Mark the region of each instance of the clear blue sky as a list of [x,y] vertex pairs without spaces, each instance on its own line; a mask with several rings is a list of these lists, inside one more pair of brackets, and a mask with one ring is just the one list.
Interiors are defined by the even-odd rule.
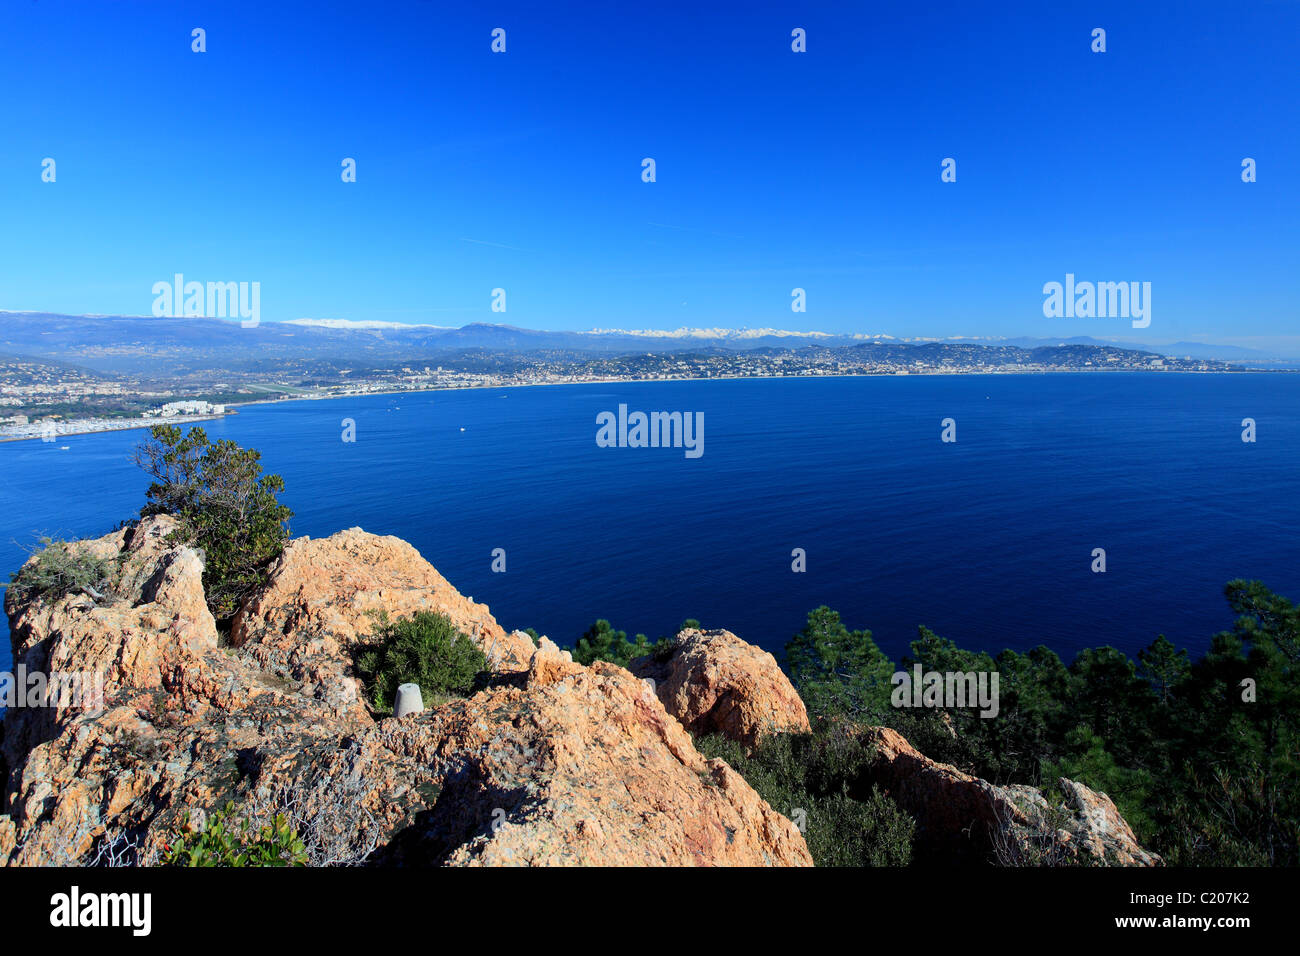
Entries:
[[[0,42],[0,310],[149,314],[152,283],[182,271],[190,280],[260,281],[264,321],[306,317],[453,324],[489,320],[533,328],[741,326],[920,335],[1114,335],[1135,341],[1300,342],[1296,288],[1300,270],[1300,2],[1271,2],[791,3],[573,4],[71,2],[6,0]],[[1140,333],[1122,319],[1044,319],[1042,285],[1070,271],[1081,279],[1151,281],[1154,321]],[[491,28],[507,29],[507,54],[489,52]],[[807,289],[808,312],[790,312],[790,289]],[[508,313],[489,311],[492,288],[507,289]],[[206,28],[208,53],[191,53],[191,28]],[[808,53],[790,52],[792,28],[807,29]],[[358,183],[340,182],[342,158],[357,159]],[[940,183],[942,158],[957,159],[958,182]],[[1240,162],[1257,159],[1259,182],[1242,184]],[[1107,53],[1090,52],[1092,28],[1107,29]],[[641,182],[641,159],[656,158],[658,182]],[[41,183],[41,160],[57,160],[57,183]]]

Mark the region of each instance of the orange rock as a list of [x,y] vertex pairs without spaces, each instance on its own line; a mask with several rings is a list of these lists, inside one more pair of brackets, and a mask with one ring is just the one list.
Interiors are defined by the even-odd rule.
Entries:
[[[53,602],[9,600],[15,659],[73,669],[104,668],[111,676],[102,710],[11,709],[5,717],[4,758],[9,769],[0,821],[0,861],[23,865],[86,864],[95,861],[154,863],[198,813],[235,805],[236,813],[260,821],[285,812],[316,863],[377,862],[483,864],[807,865],[812,862],[800,833],[721,761],[707,761],[645,683],[609,663],[583,667],[549,641],[503,632],[484,606],[465,599],[406,543],[353,529],[320,541],[294,540],[271,570],[269,583],[237,615],[234,646],[222,648],[202,597],[200,556],[166,541],[169,519],[154,518],[133,531],[82,544],[122,558],[120,582],[103,602],[73,595]],[[477,640],[497,666],[492,685],[472,696],[399,720],[373,720],[351,674],[350,647],[372,627],[371,610],[399,616],[423,609],[444,613]]]
[[[774,811],[725,762],[704,759],[644,683],[614,665],[581,666],[546,641],[536,651],[526,686],[501,689],[421,715],[422,726],[386,721],[387,746],[398,753],[421,752],[429,739],[441,741],[432,766],[445,782],[430,815],[394,840],[404,858],[438,858],[459,865],[812,865],[803,837],[791,822]],[[448,843],[448,833],[465,835],[459,846]]]
[[487,606],[463,597],[415,548],[397,537],[372,535],[354,527],[317,541],[306,537],[293,540],[271,568],[269,585],[234,616],[231,641],[236,647],[257,639],[266,649],[282,651],[299,640],[302,633],[317,634],[324,643],[322,649],[330,654],[372,632],[377,611],[399,619],[423,610],[441,612],[480,646],[495,671],[525,671],[535,647],[524,633],[508,633],[494,620]]
[[635,676],[654,680],[656,692],[668,711],[694,734],[719,733],[751,749],[763,735],[775,732],[808,732],[810,728],[805,706],[772,655],[724,630],[703,630],[683,629],[671,654],[661,660],[652,655],[632,661],[629,668]]
[[954,862],[997,862],[1007,865],[1034,865],[1082,862],[1107,865],[1152,866],[1161,864],[1160,857],[1143,849],[1109,797],[1062,777],[1059,782],[1066,799],[1063,806],[1052,808],[1037,788],[1019,785],[998,786],[923,756],[893,729],[872,726],[863,732],[876,751],[870,781],[882,787],[917,822],[916,841],[918,857]]

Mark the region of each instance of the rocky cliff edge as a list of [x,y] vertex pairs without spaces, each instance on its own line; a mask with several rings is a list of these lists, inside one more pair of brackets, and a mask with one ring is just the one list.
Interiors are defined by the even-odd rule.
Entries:
[[[502,629],[485,606],[463,596],[406,542],[350,528],[325,539],[292,540],[223,640],[204,600],[202,554],[168,542],[173,520],[161,515],[98,539],[65,545],[118,564],[112,592],[73,594],[54,600],[7,594],[14,662],[29,671],[101,673],[104,699],[90,707],[11,708],[0,744],[0,862],[16,866],[156,863],[180,829],[202,827],[207,813],[233,803],[254,820],[285,813],[316,864],[493,865],[810,865],[812,860],[799,829],[771,807],[724,761],[701,756],[690,734],[720,733],[752,751],[768,733],[809,731],[805,707],[772,656],[726,631],[683,630],[670,650],[623,668],[603,663],[583,667],[548,640]],[[925,757],[888,728],[864,728],[874,752],[870,778],[917,821],[917,849],[956,862],[1158,864],[1160,859],[1142,849],[1109,797],[1062,778],[1065,806],[1053,807],[1032,787],[998,787]],[[478,692],[408,717],[376,719],[352,671],[352,652],[370,633],[380,612],[397,619],[423,610],[445,614],[485,652],[491,674]]]
[[[289,814],[316,863],[688,865],[810,865],[811,859],[800,832],[722,761],[705,759],[646,682],[613,665],[580,666],[552,643],[501,629],[486,606],[464,598],[407,543],[351,529],[322,540],[295,539],[272,567],[268,584],[238,613],[228,641],[222,641],[203,598],[201,554],[167,543],[170,519],[158,516],[100,539],[70,546],[122,563],[111,595],[74,594],[52,601],[7,596],[15,660],[31,671],[97,671],[105,676],[102,707],[13,708],[6,716],[2,756],[8,771],[0,830],[0,861],[20,865],[155,862],[179,828],[201,826],[205,813],[231,802],[256,815]],[[485,652],[493,672],[486,689],[419,714],[375,720],[362,698],[348,652],[371,631],[377,610],[399,618],[420,609],[446,614]]]

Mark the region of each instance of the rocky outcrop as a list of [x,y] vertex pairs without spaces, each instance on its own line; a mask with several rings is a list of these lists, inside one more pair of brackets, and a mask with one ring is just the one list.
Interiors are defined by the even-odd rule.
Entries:
[[380,613],[402,618],[420,611],[438,610],[480,645],[494,670],[526,670],[535,646],[529,637],[519,632],[508,633],[494,620],[487,607],[464,597],[409,544],[395,537],[373,535],[354,527],[323,539],[298,538],[290,543],[272,567],[269,584],[235,615],[231,640],[236,647],[256,643],[265,659],[283,659],[298,647],[304,635],[318,635],[343,647],[370,633]]
[[[916,821],[916,852],[919,861],[945,864],[994,862],[1006,865],[1060,865],[1077,863],[1131,866],[1158,866],[1161,858],[1144,850],[1110,798],[1066,777],[1057,781],[1064,801],[1052,805],[1036,787],[994,784],[923,756],[892,728],[846,725],[845,732],[861,736],[873,754],[868,778],[859,783],[881,788]],[[772,656],[726,631],[683,630],[669,653],[632,660],[629,669],[638,677],[650,679],[665,709],[693,734],[721,734],[751,750],[765,734],[776,732],[808,733],[810,727],[804,704]],[[949,733],[957,735],[950,721],[944,720]]]
[[[605,663],[583,667],[549,641],[503,630],[485,606],[463,597],[406,542],[351,529],[321,540],[296,539],[270,569],[268,582],[241,610],[225,643],[204,601],[202,554],[168,540],[172,519],[156,517],[99,539],[67,545],[115,564],[113,585],[51,600],[7,594],[15,664],[31,672],[94,672],[102,676],[102,700],[9,710],[0,734],[0,862],[27,865],[157,861],[181,829],[201,827],[205,814],[227,805],[256,822],[283,811],[302,836],[313,862],[484,865],[807,865],[812,863],[801,833],[721,760],[707,760],[695,749],[690,733],[720,733],[751,749],[767,732],[807,732],[805,707],[772,657],[725,631],[683,630],[671,652],[634,661],[630,671]],[[1062,777],[1058,805],[1032,787],[995,785],[923,756],[892,729],[852,728],[872,748],[865,786],[880,787],[915,819],[918,861],[1156,865],[1108,797]],[[351,670],[352,652],[370,633],[380,612],[396,619],[422,609],[447,615],[485,651],[493,673],[477,693],[408,717],[375,719]]]
[[1073,814],[1064,835],[1073,842],[1082,858],[1092,860],[1103,860],[1116,865],[1131,866],[1154,866],[1162,862],[1160,857],[1143,849],[1138,843],[1135,835],[1111,799],[1104,793],[1097,792],[1080,783],[1062,777],[1058,779],[1058,785],[1065,796],[1066,808]]
[[445,856],[448,862],[481,865],[528,864],[663,865],[812,865],[802,837],[791,822],[775,812],[724,761],[703,759],[687,734],[666,712],[646,684],[616,666],[599,662],[590,668],[573,663],[568,654],[543,639],[522,686],[472,698],[433,716],[431,733],[407,720],[391,728],[392,749],[409,753],[413,737],[437,739],[439,749],[453,764],[431,817],[404,834],[442,859],[447,833],[466,837]]
[[[134,529],[76,545],[121,562],[112,594],[25,601],[8,596],[15,660],[43,669],[101,670],[105,675],[103,703],[91,707],[15,708],[5,716],[3,747],[8,772],[0,825],[0,861],[21,865],[156,861],[182,828],[200,826],[203,815],[228,804],[253,821],[286,812],[316,863],[789,865],[812,863],[801,835],[722,761],[705,759],[645,682],[610,664],[583,668],[552,644],[503,631],[483,605],[465,599],[406,543],[352,529],[322,540],[296,539],[271,569],[269,582],[235,618],[232,642],[223,645],[203,599],[201,554],[168,542],[169,519],[153,517]],[[350,672],[351,648],[368,634],[377,611],[397,618],[419,610],[443,612],[469,634],[492,660],[494,675],[478,693],[408,717],[375,720]]]
[[[30,673],[90,673],[102,677],[104,697],[131,697],[161,689],[168,678],[218,646],[216,624],[204,601],[201,557],[189,547],[172,547],[165,539],[176,526],[172,519],[160,516],[145,520],[133,530],[120,530],[98,539],[68,545],[95,557],[121,562],[113,594],[99,599],[79,592],[53,602],[39,597],[24,601],[12,590],[6,596],[14,665]],[[5,720],[4,759],[14,769],[30,748],[54,735],[74,714],[58,700],[53,707],[12,710]]]
[[1006,865],[1058,865],[1070,863],[1130,866],[1155,866],[1162,860],[1143,849],[1109,797],[1063,777],[1058,781],[1066,802],[1053,807],[1037,788],[1019,785],[998,786],[923,756],[892,728],[874,727],[862,731],[875,750],[869,780],[882,788],[917,822],[916,845],[919,860],[936,859],[953,862],[996,862]]
[[771,654],[745,642],[728,631],[686,629],[679,634],[670,653],[643,657],[631,662],[629,669],[638,677],[653,680],[656,693],[670,714],[693,734],[719,733],[750,749],[766,734],[780,732],[809,732],[809,721],[803,702]]

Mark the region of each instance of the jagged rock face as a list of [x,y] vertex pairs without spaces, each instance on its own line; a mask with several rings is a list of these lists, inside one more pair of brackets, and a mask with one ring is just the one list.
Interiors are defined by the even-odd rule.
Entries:
[[271,568],[269,585],[244,606],[233,621],[232,643],[239,647],[255,641],[267,659],[292,653],[307,634],[345,646],[372,631],[376,612],[384,611],[391,617],[407,617],[419,611],[439,611],[480,645],[495,670],[526,670],[534,648],[532,640],[520,632],[508,633],[494,620],[487,607],[464,597],[409,544],[395,537],[373,535],[354,527],[323,539],[298,538],[290,543]]
[[805,706],[772,655],[723,630],[687,630],[681,631],[671,655],[662,660],[650,655],[631,662],[630,669],[637,677],[653,679],[657,695],[671,715],[694,734],[718,733],[751,749],[763,735],[779,732],[807,733],[810,728]]
[[1152,866],[1161,864],[1160,857],[1143,849],[1109,797],[1063,777],[1058,781],[1066,801],[1064,806],[1052,807],[1037,788],[1020,785],[998,786],[923,756],[892,728],[874,727],[863,730],[876,750],[870,781],[882,787],[917,823],[916,844],[919,859],[938,858],[953,862],[997,862],[1007,865],[1040,865],[1083,863],[1099,865]]
[[[229,802],[259,820],[286,811],[316,862],[401,862],[407,864],[664,864],[806,865],[812,862],[800,833],[721,761],[706,761],[644,683],[612,664],[583,668],[545,639],[535,652],[527,636],[505,634],[484,606],[464,599],[406,543],[353,529],[319,541],[295,540],[272,570],[270,581],[236,620],[237,646],[220,646],[201,588],[201,560],[191,549],[167,545],[168,519],[155,517],[129,535],[122,532],[83,545],[123,559],[120,582],[102,603],[74,595],[55,602],[9,602],[16,660],[80,670],[102,666],[108,674],[105,706],[92,711],[12,709],[5,717],[4,751],[9,770],[0,825],[0,862],[27,865],[156,860],[183,825]],[[350,646],[369,630],[371,608],[396,617],[421,609],[447,614],[493,655],[497,674],[486,690],[407,718],[374,720],[349,673]]]
[[1065,796],[1067,806],[1076,817],[1067,832],[1071,839],[1077,842],[1084,858],[1106,860],[1125,866],[1154,866],[1163,862],[1160,857],[1143,849],[1139,844],[1131,828],[1111,799],[1104,793],[1097,792],[1080,783],[1061,777],[1058,784]]
[[[192,659],[218,647],[216,624],[203,598],[201,557],[190,548],[169,546],[165,537],[176,528],[173,518],[159,516],[144,520],[134,531],[121,530],[94,540],[70,545],[98,558],[115,558],[121,561],[120,579],[111,598],[100,602],[86,594],[73,594],[54,601],[38,598],[21,602],[13,591],[6,595],[14,664],[32,672],[92,672],[103,675],[105,696],[144,694],[162,688],[165,682]],[[4,757],[12,768],[32,746],[51,737],[71,714],[61,707],[11,710],[5,722]]]
[[[790,821],[775,812],[724,761],[703,759],[682,727],[668,715],[647,685],[619,667],[601,662],[589,668],[573,663],[569,655],[543,639],[522,687],[506,689],[439,710],[431,719],[432,729],[420,721],[392,722],[386,733],[397,739],[433,737],[452,766],[430,819],[404,834],[411,846],[436,845],[450,832],[468,837],[445,856],[449,863],[477,865],[554,864],[619,865],[812,865],[802,836]],[[411,745],[391,740],[393,749],[409,750]]]

